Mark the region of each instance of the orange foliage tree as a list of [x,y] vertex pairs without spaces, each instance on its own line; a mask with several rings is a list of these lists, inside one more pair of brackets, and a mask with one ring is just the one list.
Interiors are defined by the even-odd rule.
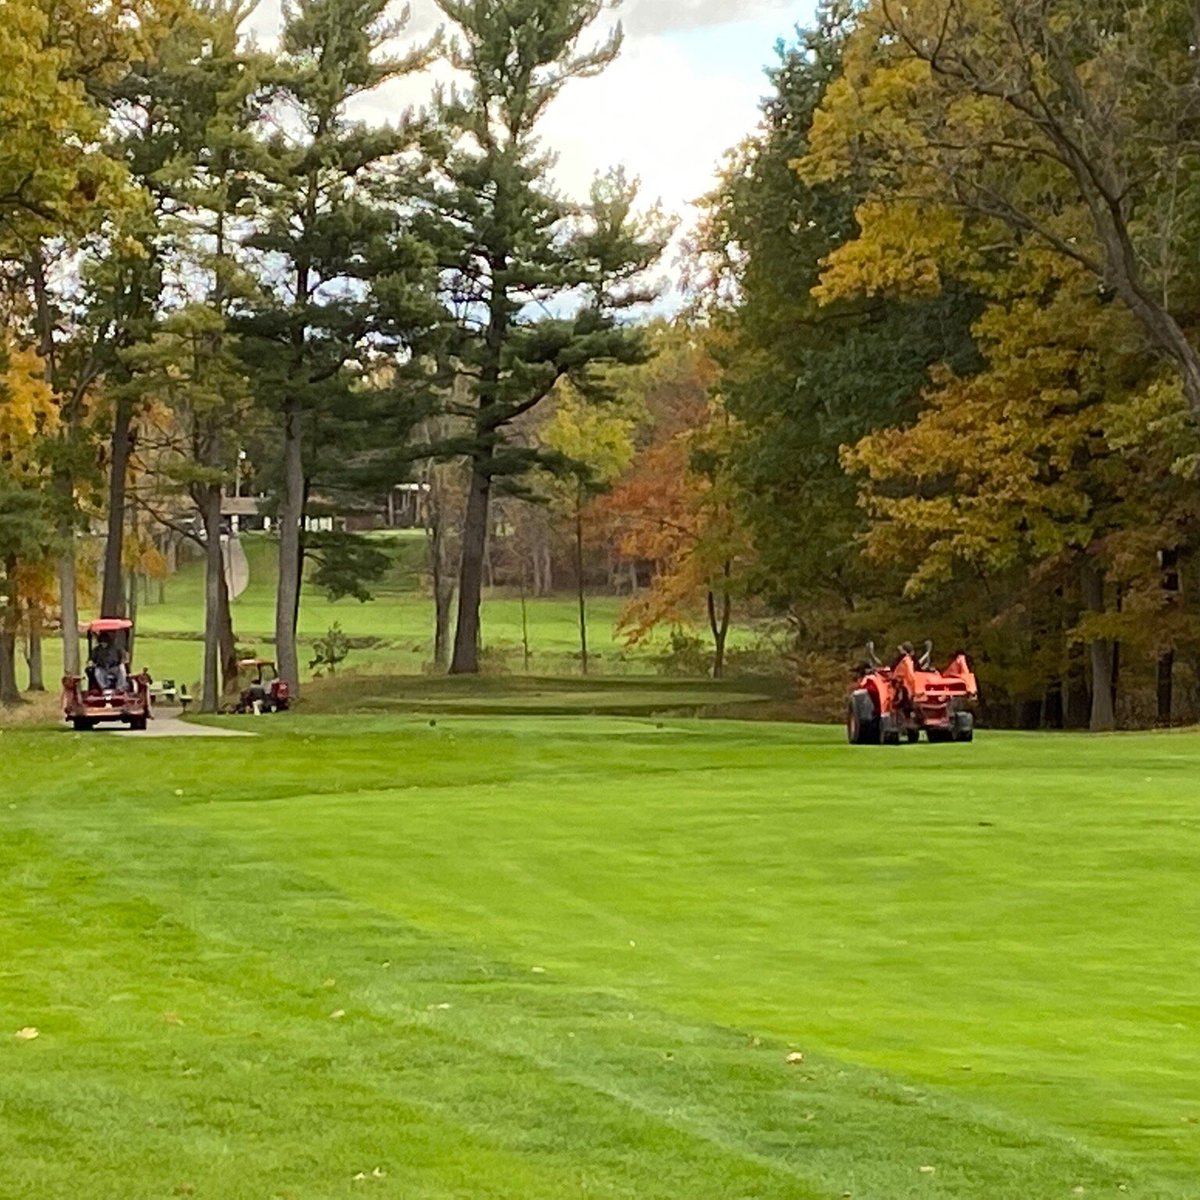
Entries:
[[728,458],[734,424],[713,391],[717,369],[693,330],[675,327],[656,332],[658,356],[652,363],[632,373],[650,418],[633,466],[597,504],[612,533],[617,552],[628,560],[650,564],[654,573],[649,588],[630,599],[619,624],[630,645],[642,642],[660,625],[689,626],[703,613],[713,640],[712,675],[718,679],[724,674],[727,642],[737,597],[745,594],[750,539],[738,516]]

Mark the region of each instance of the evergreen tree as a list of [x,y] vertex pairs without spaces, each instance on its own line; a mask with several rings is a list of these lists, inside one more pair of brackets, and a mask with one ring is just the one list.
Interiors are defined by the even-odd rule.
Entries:
[[598,364],[637,361],[645,354],[640,333],[617,323],[620,311],[650,297],[638,279],[660,256],[666,236],[660,220],[633,216],[636,188],[619,175],[597,181],[590,203],[580,212],[555,192],[548,177],[554,160],[539,145],[537,130],[547,108],[571,80],[596,75],[615,59],[621,43],[620,26],[594,46],[585,44],[593,25],[610,6],[603,0],[439,0],[454,27],[449,57],[467,79],[465,86],[438,97],[426,221],[430,239],[437,247],[454,327],[444,366],[447,374],[467,377],[467,403],[455,409],[470,420],[470,433],[453,448],[470,454],[471,475],[462,540],[458,613],[451,672],[477,672],[482,584],[494,481],[513,487],[538,461],[538,451],[514,444],[510,426],[551,394],[559,380],[569,377],[583,395],[596,400],[605,395]]
[[279,576],[275,620],[276,650],[280,673],[295,693],[300,689],[296,634],[304,560],[303,528],[307,501],[313,484],[316,448],[328,441],[321,428],[325,416],[346,405],[374,356],[386,351],[399,355],[432,314],[422,280],[429,266],[420,246],[407,235],[396,192],[403,196],[397,160],[414,138],[407,118],[394,126],[369,127],[349,116],[349,105],[387,81],[425,65],[430,53],[423,48],[401,58],[387,52],[399,29],[386,15],[388,0],[300,0],[287,7],[270,108],[276,132],[269,138],[256,197],[258,230],[251,244],[262,254],[267,297],[240,326],[245,338],[245,353],[259,398],[279,422],[280,466],[278,482]]

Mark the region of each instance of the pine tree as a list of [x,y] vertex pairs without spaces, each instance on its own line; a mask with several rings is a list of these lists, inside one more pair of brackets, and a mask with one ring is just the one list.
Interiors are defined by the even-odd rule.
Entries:
[[[620,26],[595,45],[586,45],[590,30],[610,6],[603,0],[439,0],[454,26],[449,57],[468,83],[438,98],[431,150],[428,229],[447,282],[447,306],[456,321],[446,363],[449,373],[468,377],[470,398],[463,412],[472,426],[464,448],[472,463],[462,542],[458,613],[451,672],[477,672],[482,584],[494,481],[517,481],[539,461],[536,451],[514,444],[510,426],[551,394],[560,379],[570,378],[585,397],[603,397],[597,364],[638,361],[645,353],[640,333],[619,325],[616,314],[650,295],[638,282],[660,255],[666,236],[660,220],[633,216],[636,189],[620,176],[597,182],[589,205],[581,212],[556,193],[549,181],[553,160],[539,145],[536,131],[549,106],[571,80],[597,75],[615,59],[621,44]],[[583,297],[569,316],[571,297]]]
[[276,651],[281,675],[296,694],[300,688],[296,635],[304,561],[304,518],[322,434],[321,419],[347,402],[372,354],[389,348],[399,354],[429,313],[419,281],[428,259],[407,234],[396,200],[398,156],[411,145],[414,135],[407,118],[395,126],[369,127],[349,116],[348,105],[391,79],[424,66],[430,54],[424,47],[398,59],[387,52],[399,29],[386,15],[388,0],[299,0],[286,8],[280,58],[273,76],[271,112],[277,132],[269,139],[256,197],[260,210],[253,246],[266,257],[268,297],[240,327],[258,399],[278,420],[281,467],[278,480],[279,576],[275,620]]

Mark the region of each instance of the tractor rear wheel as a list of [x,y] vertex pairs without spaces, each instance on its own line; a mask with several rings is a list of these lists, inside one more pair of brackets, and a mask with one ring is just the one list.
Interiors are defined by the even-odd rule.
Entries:
[[90,718],[76,716],[72,720],[73,729],[78,732],[86,732],[91,731],[94,727],[94,723]]
[[919,742],[920,738],[920,729],[908,729],[905,734],[909,744],[915,744]]
[[147,728],[147,717],[143,715],[130,718],[128,724],[128,728],[132,731],[145,731]]
[[851,694],[847,710],[847,736],[850,744],[857,745],[880,744],[880,726],[873,699],[868,691],[860,689]]
[[972,713],[963,711],[955,714],[953,737],[954,741],[968,743],[973,741],[974,725],[974,717]]

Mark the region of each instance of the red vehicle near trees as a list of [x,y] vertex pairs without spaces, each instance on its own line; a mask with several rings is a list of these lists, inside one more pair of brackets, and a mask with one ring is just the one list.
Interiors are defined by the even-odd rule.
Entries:
[[135,675],[130,670],[128,650],[133,623],[127,619],[101,618],[81,627],[88,640],[88,663],[82,676],[67,675],[63,677],[62,703],[65,719],[79,731],[91,730],[99,723],[123,723],[133,730],[144,730],[152,716],[150,686],[152,681],[148,670]]
[[918,657],[910,644],[899,646],[899,657],[893,667],[884,666],[875,655],[873,645],[868,645],[868,661],[857,670],[859,678],[850,695],[847,708],[847,736],[851,744],[899,744],[902,737],[912,743],[918,741],[923,730],[929,742],[971,742],[974,735],[974,707],[978,699],[978,685],[966,652],[958,652],[944,670],[932,669],[932,643],[926,642],[924,652]]
[[290,706],[290,693],[287,683],[280,678],[274,661],[258,658],[247,658],[239,661],[239,671],[249,676],[249,682],[241,692],[237,705],[232,709],[236,713],[275,713],[287,711]]

